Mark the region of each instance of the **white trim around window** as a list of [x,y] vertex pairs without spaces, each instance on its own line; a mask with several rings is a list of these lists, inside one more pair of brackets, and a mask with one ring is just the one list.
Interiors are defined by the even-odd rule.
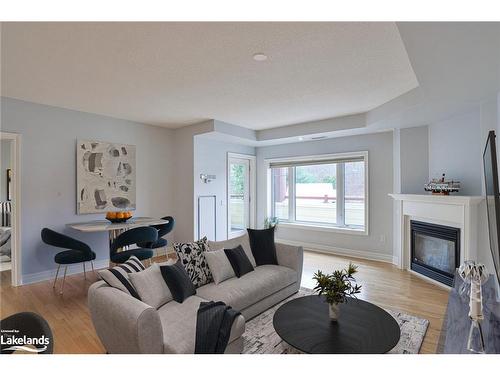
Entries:
[[[293,219],[288,221],[282,220],[279,225],[284,227],[315,231],[322,231],[356,235],[369,235],[369,164],[368,151],[361,151],[359,152],[353,152],[333,154],[310,155],[306,156],[275,158],[265,159],[265,164],[267,168],[267,216],[273,216],[272,177],[272,167],[289,167],[289,181],[295,181],[293,174],[295,170],[294,166],[307,165],[315,165],[316,160],[318,164],[333,163],[341,163],[351,161],[364,161],[364,227],[340,226],[342,225],[308,222],[303,222],[294,220],[295,214],[295,199],[289,198],[289,217]],[[344,189],[338,189],[337,204],[337,223],[344,223],[344,218],[340,216],[344,214]],[[344,175],[343,170],[344,164],[340,164],[340,168],[337,168],[336,183],[344,185]],[[295,183],[289,183],[289,196],[294,197]]]

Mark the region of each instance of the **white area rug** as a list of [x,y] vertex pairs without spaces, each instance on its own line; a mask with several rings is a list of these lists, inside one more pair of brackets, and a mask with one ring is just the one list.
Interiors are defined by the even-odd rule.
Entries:
[[[304,296],[314,294],[310,289],[302,288],[298,292],[284,301],[252,319],[246,323],[246,328],[243,336],[244,342],[243,354],[300,354],[301,352],[284,342],[275,331],[273,325],[273,317],[276,310],[283,304],[290,300]],[[400,342],[388,353],[392,354],[418,354],[424,338],[429,322],[425,319],[403,313],[386,310],[394,317],[399,324],[401,332]]]

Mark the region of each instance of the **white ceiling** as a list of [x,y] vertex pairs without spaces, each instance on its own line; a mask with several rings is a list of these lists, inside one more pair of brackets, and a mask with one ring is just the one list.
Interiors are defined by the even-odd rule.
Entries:
[[[419,86],[395,23],[337,23],[7,23],[2,24],[2,95],[19,99],[157,125],[177,127],[211,118],[253,129],[263,129],[368,111]],[[260,63],[253,60],[251,55],[261,51],[269,56],[269,60]]]

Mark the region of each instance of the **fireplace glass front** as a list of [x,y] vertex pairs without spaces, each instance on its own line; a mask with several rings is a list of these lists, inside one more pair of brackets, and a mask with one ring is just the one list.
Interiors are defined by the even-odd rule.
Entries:
[[451,286],[453,282],[454,273],[459,264],[460,229],[441,225],[416,221],[411,221],[411,269],[435,280]]

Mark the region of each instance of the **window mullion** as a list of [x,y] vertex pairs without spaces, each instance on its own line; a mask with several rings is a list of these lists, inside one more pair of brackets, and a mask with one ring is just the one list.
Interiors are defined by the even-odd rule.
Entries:
[[275,170],[271,169],[270,172],[271,185],[270,189],[271,201],[271,213],[270,217],[276,217],[276,211],[275,204],[276,206],[275,197]]
[[345,199],[344,201],[345,195],[345,186],[344,182],[345,170],[345,163],[337,163],[336,170],[336,197],[337,203],[336,216],[337,226],[345,226]]
[[293,167],[289,167],[288,171],[289,185],[289,219],[291,222],[295,222],[296,205],[295,194],[296,189],[295,182],[295,168]]

